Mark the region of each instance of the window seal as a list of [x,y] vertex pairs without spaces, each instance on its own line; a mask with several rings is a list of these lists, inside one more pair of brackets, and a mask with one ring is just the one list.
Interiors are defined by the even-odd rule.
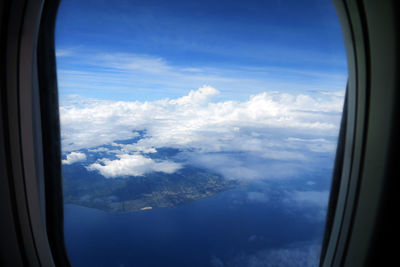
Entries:
[[60,129],[57,80],[55,50],[55,39],[54,39],[57,11],[59,6],[60,0],[47,0],[44,5],[41,18],[37,51],[38,73],[39,90],[42,131],[43,157],[46,206],[46,225],[49,242],[54,262],[56,266],[67,267],[71,266],[66,251],[64,236],[64,218],[62,189],[61,166],[61,152]]

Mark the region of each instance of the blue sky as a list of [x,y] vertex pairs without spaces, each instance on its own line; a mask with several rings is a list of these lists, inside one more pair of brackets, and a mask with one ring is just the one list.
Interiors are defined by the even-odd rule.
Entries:
[[[332,2],[323,0],[309,1],[92,1],[63,0],[59,10],[56,31],[56,47],[61,108],[60,112],[63,150],[69,152],[98,148],[116,154],[118,159],[100,161],[91,167],[109,178],[135,173],[139,175],[161,169],[150,157],[161,148],[178,148],[181,157],[161,163],[169,171],[175,171],[182,167],[180,161],[185,158],[186,164],[209,168],[229,178],[263,179],[268,175],[276,177],[292,177],[300,167],[312,169],[327,158],[331,167],[333,163],[347,77],[344,46],[339,24]],[[137,137],[140,132],[145,132],[139,141],[124,145],[117,145],[111,150],[101,146],[113,144],[116,140],[128,140]],[[85,155],[68,154],[64,163],[85,159]]]
[[137,100],[141,101],[180,97],[204,85],[211,85],[221,92],[219,99],[246,100],[249,95],[270,91],[311,94],[321,91],[343,91],[347,76],[347,70],[342,33],[331,1],[324,0],[306,1],[287,0],[255,1],[133,1],[63,0],[59,9],[56,31],[56,48],[61,101],[71,94],[89,98],[113,100]]

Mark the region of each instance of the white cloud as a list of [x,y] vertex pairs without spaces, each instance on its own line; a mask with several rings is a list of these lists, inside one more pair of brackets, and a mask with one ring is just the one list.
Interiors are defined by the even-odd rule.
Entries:
[[[139,136],[137,130],[147,130],[147,135],[138,143],[142,146],[151,147],[193,147],[203,151],[244,150],[259,152],[267,151],[276,146],[280,151],[281,147],[269,141],[271,134],[295,134],[319,137],[336,137],[338,130],[338,124],[342,107],[342,100],[334,97],[324,100],[302,95],[293,95],[268,92],[252,96],[246,101],[228,101],[212,102],[211,97],[217,94],[217,90],[209,86],[205,86],[196,91],[192,91],[186,96],[173,100],[166,99],[149,102],[141,102],[105,101],[90,99],[73,98],[60,107],[63,149],[69,151],[84,148],[89,148],[110,143],[116,140],[124,140]],[[325,143],[336,143],[331,141],[323,139]],[[321,139],[314,139],[310,142],[314,143]]]
[[120,150],[117,150],[117,151],[125,153],[134,152],[141,152],[146,154],[155,153],[157,152],[156,148],[152,147],[144,146],[139,145],[135,143],[131,144],[116,144],[116,146],[120,147]]
[[209,100],[214,96],[220,93],[219,92],[219,91],[214,88],[210,86],[204,86],[196,90],[191,90],[187,96],[184,96],[175,100],[171,100],[170,102],[171,104],[186,105],[194,105],[206,103]]
[[93,153],[100,152],[107,152],[110,150],[105,147],[99,147],[95,149],[89,149],[88,151]]
[[106,158],[98,160],[97,162],[90,165],[86,168],[90,171],[97,171],[106,178],[110,178],[126,176],[141,176],[147,173],[152,172],[162,172],[170,174],[176,171],[181,168],[180,164],[170,161],[165,160],[163,161],[154,161],[153,159],[145,157],[141,155],[135,155],[124,154],[120,155],[117,155],[118,159],[112,160]]
[[87,160],[86,159],[86,155],[84,153],[78,152],[72,152],[66,155],[66,159],[62,160],[62,164],[64,164],[69,165],[78,162]]
[[[265,177],[269,169],[270,176],[284,176],[294,172],[290,169],[282,169],[282,164],[274,166],[264,164],[267,161],[284,161],[287,167],[293,163],[316,161],[313,154],[324,153],[333,154],[335,150],[343,99],[335,95],[298,95],[274,92],[266,92],[250,96],[246,101],[216,101],[212,98],[219,94],[218,90],[210,86],[204,86],[180,98],[141,102],[137,101],[110,101],[72,97],[60,107],[63,151],[74,151],[85,148],[90,149],[107,144],[111,144],[117,140],[126,140],[137,137],[140,141],[130,144],[116,144],[113,153],[120,154],[156,153],[159,148],[167,147],[179,149],[185,153],[185,159],[202,167],[214,166],[217,172],[232,178],[244,177],[253,179]],[[254,160],[250,163],[242,158],[231,157],[236,152]]]

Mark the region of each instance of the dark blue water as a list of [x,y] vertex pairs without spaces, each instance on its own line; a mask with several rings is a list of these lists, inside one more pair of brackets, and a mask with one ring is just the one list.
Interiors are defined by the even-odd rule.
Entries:
[[73,205],[65,205],[65,236],[68,253],[73,266],[125,266],[238,266],[238,260],[265,251],[296,246],[321,243],[324,225],[324,220],[321,216],[321,207],[300,204],[290,199],[291,190],[301,187],[306,189],[305,181],[285,183],[280,182],[266,183],[255,183],[244,186],[204,199],[172,208],[164,208],[120,214],[106,212]]

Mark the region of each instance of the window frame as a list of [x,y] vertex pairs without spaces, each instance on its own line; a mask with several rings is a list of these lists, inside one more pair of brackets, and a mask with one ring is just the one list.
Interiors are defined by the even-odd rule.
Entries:
[[[59,100],[55,97],[51,98],[49,92],[57,93],[57,87],[51,87],[50,81],[42,82],[46,79],[55,75],[54,33],[55,17],[59,1],[20,0],[2,2],[0,15],[2,44],[0,53],[2,62],[1,75],[1,123],[2,153],[1,164],[8,197],[7,201],[1,203],[1,215],[7,207],[10,220],[9,224],[14,224],[11,231],[1,231],[2,237],[1,245],[0,264],[7,266],[70,266],[64,245],[63,226],[63,210],[61,188],[61,179],[55,179],[55,173],[59,172],[61,165],[57,160],[60,149],[57,145],[57,141],[48,137],[45,132],[52,132],[53,137],[59,139],[58,117],[50,123],[46,123],[53,119],[49,113],[56,111],[58,116],[58,105],[56,101],[51,108],[45,105],[47,101]],[[8,249],[8,242],[14,245]],[[53,201],[56,197],[60,201]],[[51,168],[53,173],[48,173]]]
[[399,19],[395,14],[400,5],[394,1],[368,1],[334,0],[345,38],[349,72],[346,129],[342,170],[339,187],[336,204],[330,203],[328,221],[332,226],[331,231],[326,231],[321,258],[320,266],[378,266],[396,255],[388,240],[395,242],[391,232],[394,228],[394,191],[393,186],[395,178],[400,176],[399,162],[396,152],[399,147],[400,133],[398,122],[400,117],[399,107],[395,104],[400,100],[398,72],[400,59],[398,50],[400,46]]
[[[398,123],[400,119],[400,95],[398,74],[400,67],[400,31],[395,10],[400,10],[400,4],[393,0],[378,1],[368,0],[362,1],[334,0],[345,38],[349,72],[345,117],[342,121],[341,136],[339,144],[333,182],[320,266],[372,266],[385,256],[394,258],[387,239],[394,239],[389,231],[393,229],[394,217],[394,180],[400,176],[400,165],[396,153],[400,147],[400,131]],[[0,158],[4,201],[0,207],[1,215],[7,211],[11,231],[0,230],[7,237],[0,241],[1,249],[10,251],[9,255],[1,254],[1,262],[11,263],[15,266],[70,266],[66,252],[63,233],[63,214],[61,166],[60,131],[58,111],[57,81],[54,42],[54,27],[59,0],[16,0],[4,1],[0,6],[1,38],[5,37],[1,44],[1,61],[5,63],[0,67],[1,91],[0,95],[1,119],[0,135],[2,147]],[[11,245],[7,249],[7,240]]]

